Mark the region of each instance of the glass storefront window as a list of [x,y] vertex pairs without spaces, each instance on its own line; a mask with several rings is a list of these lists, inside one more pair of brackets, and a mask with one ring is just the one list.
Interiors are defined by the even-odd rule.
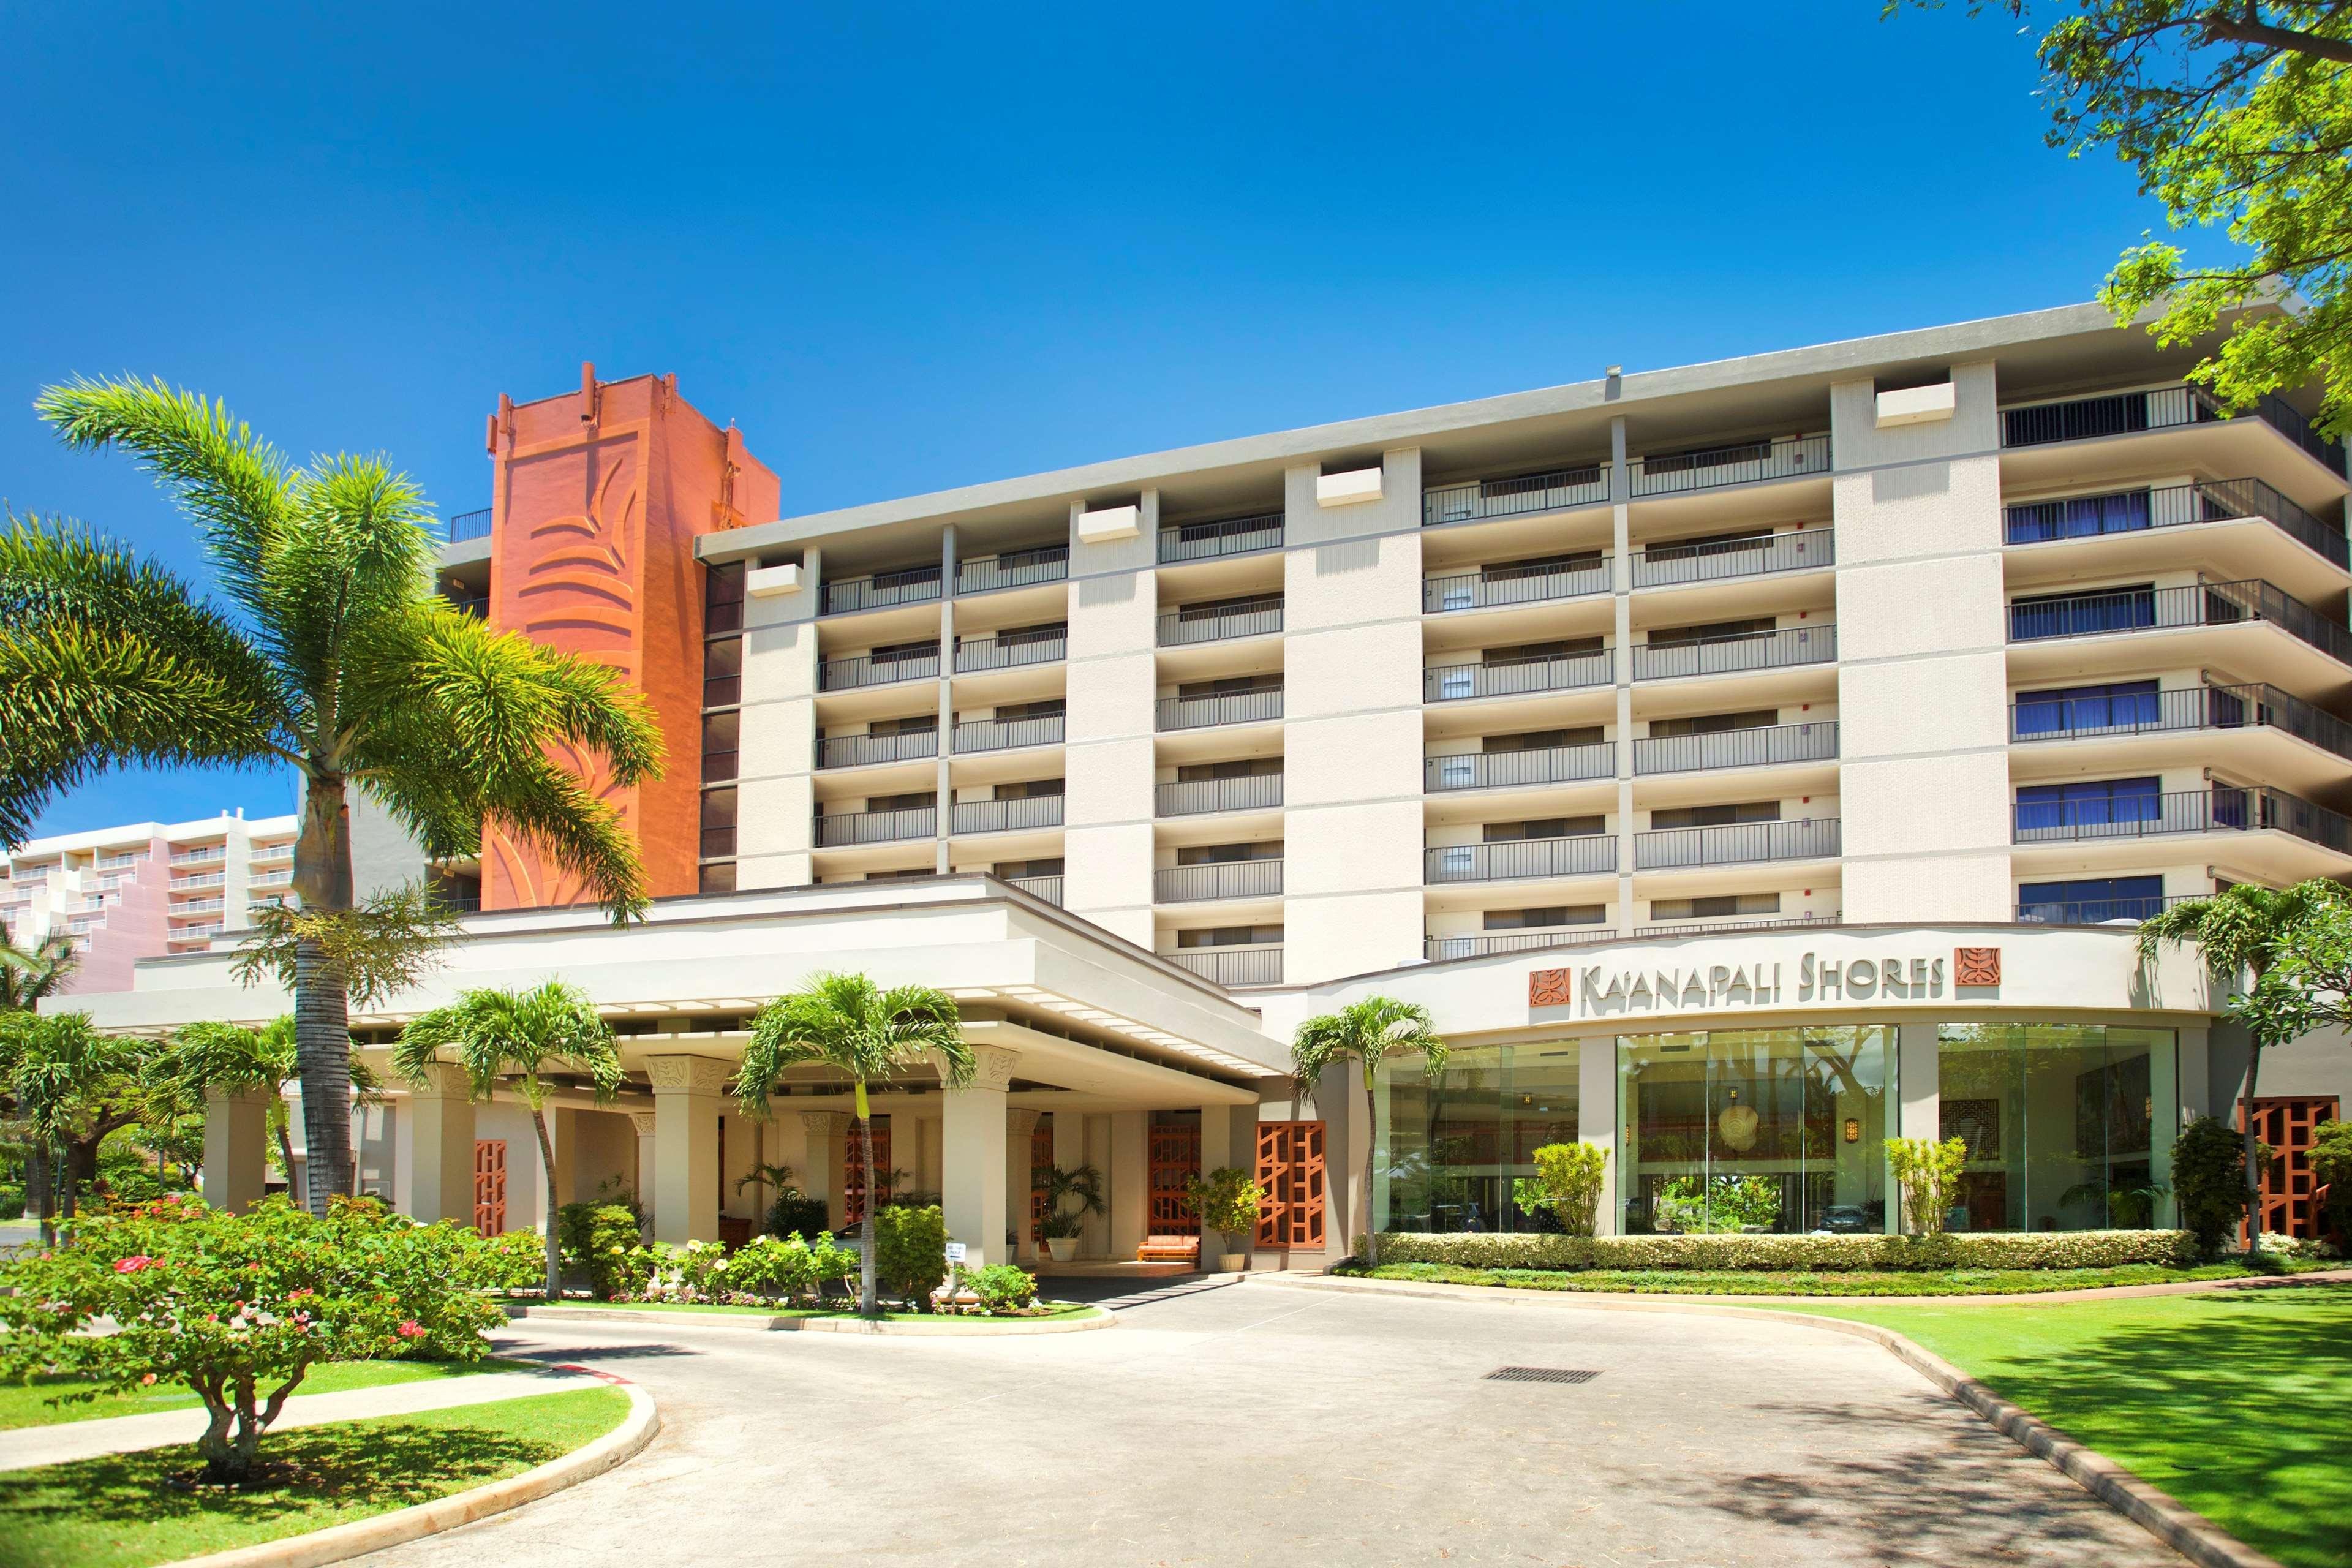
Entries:
[[1522,1214],[1511,1200],[1515,1179],[1534,1177],[1533,1150],[1549,1143],[1575,1142],[1580,1136],[1579,1047],[1572,1041],[1457,1049],[1433,1081],[1419,1071],[1416,1061],[1391,1065],[1381,1075],[1376,1097],[1379,1148],[1386,1160],[1376,1182],[1375,1223],[1386,1230],[1449,1232],[1521,1231],[1558,1228],[1549,1211]]
[[2172,1031],[2077,1025],[1941,1025],[1938,1034],[1939,1137],[1965,1139],[1969,1152],[1961,1196],[1948,1222],[1952,1230],[2069,1230],[2146,1227],[2170,1221],[2169,1143],[2179,1121],[2176,1043]]
[[1884,1146],[1895,1063],[1895,1029],[1885,1026],[1714,1031],[1621,1037],[1618,1041],[1620,1228],[1632,1235],[1664,1231],[1876,1233],[1887,1225]]

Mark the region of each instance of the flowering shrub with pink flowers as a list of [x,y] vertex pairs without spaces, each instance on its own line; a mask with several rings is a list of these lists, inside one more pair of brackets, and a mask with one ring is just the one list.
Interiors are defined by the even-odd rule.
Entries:
[[84,1222],[69,1242],[0,1264],[1,1373],[57,1373],[94,1384],[80,1399],[164,1381],[184,1382],[199,1394],[211,1419],[200,1444],[207,1482],[243,1483],[251,1476],[261,1436],[311,1367],[322,1362],[401,1357],[475,1360],[486,1352],[482,1332],[502,1314],[466,1282],[479,1275],[482,1243],[469,1229],[415,1223],[367,1200],[338,1201],[322,1221],[280,1199],[267,1200],[242,1216],[209,1208],[193,1198],[173,1197]]

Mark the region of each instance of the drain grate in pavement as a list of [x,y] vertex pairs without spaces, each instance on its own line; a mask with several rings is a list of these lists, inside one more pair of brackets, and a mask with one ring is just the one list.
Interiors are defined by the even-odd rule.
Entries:
[[1598,1372],[1590,1370],[1524,1366],[1502,1366],[1486,1374],[1484,1380],[1576,1384],[1589,1382],[1600,1375]]

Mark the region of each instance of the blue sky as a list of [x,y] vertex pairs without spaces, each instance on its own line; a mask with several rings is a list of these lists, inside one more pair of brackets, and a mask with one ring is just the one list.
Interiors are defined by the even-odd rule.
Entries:
[[[501,391],[529,398],[574,386],[583,358],[609,376],[664,372],[780,473],[791,513],[1160,447],[1647,368],[2082,300],[2158,216],[2111,158],[2070,161],[2043,146],[2030,39],[1958,10],[1879,21],[1879,4],[1118,7],[571,5],[533,14],[488,6],[121,5],[14,7],[0,63],[0,494],[19,510],[71,513],[200,574],[185,522],[120,458],[63,453],[28,413],[37,386],[77,372],[154,374],[220,396],[287,450],[385,449],[450,513],[488,504],[482,421]],[[42,831],[292,806],[288,778],[207,773],[111,775],[56,802]]]

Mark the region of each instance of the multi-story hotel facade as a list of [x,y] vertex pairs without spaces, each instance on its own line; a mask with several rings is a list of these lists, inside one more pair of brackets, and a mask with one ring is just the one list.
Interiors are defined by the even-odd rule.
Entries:
[[[2284,398],[2229,418],[2181,375],[2193,360],[2083,306],[1597,381],[1136,458],[810,516],[781,517],[775,476],[656,378],[599,383],[491,416],[492,507],[452,524],[445,589],[496,624],[610,660],[649,695],[672,742],[668,777],[624,796],[659,900],[645,926],[605,928],[520,844],[432,872],[481,911],[445,973],[361,1029],[371,1044],[454,985],[564,973],[627,1021],[633,1108],[569,1107],[566,1196],[634,1183],[672,1240],[749,1222],[759,1195],[737,1178],[768,1159],[851,1215],[841,1088],[817,1079],[751,1120],[721,1096],[747,1012],[823,966],[947,985],[986,1047],[981,1088],[944,1094],[921,1073],[885,1096],[891,1159],[977,1249],[1028,1254],[1031,1166],[1097,1163],[1114,1196],[1085,1249],[1118,1258],[1189,1227],[1171,1193],[1191,1167],[1254,1163],[1277,1190],[1260,1255],[1319,1260],[1363,1228],[1524,1228],[1509,1193],[1540,1142],[1581,1137],[1612,1152],[1604,1229],[1649,1229],[1717,1202],[1771,1229],[1892,1227],[1884,1138],[1968,1137],[1967,1227],[2067,1229],[2164,1222],[2169,1142],[2184,1116],[2237,1114],[2246,1052],[2187,955],[2139,962],[2130,922],[2229,883],[2352,875],[2352,658],[2344,454]],[[1449,1068],[1299,1100],[1283,1069],[1298,1019],[1376,991],[1425,1003],[1455,1048]],[[447,1088],[406,1100],[396,1191],[417,1212],[466,1215],[487,1161],[479,1118]],[[152,963],[100,1013],[125,1028],[261,1005],[232,991],[219,953]],[[2282,1147],[2337,1103],[2352,1063],[2333,1037],[2266,1058],[2257,1113]],[[362,821],[363,868],[414,875],[415,852]],[[2310,1222],[2288,1171],[2271,1223]]]

